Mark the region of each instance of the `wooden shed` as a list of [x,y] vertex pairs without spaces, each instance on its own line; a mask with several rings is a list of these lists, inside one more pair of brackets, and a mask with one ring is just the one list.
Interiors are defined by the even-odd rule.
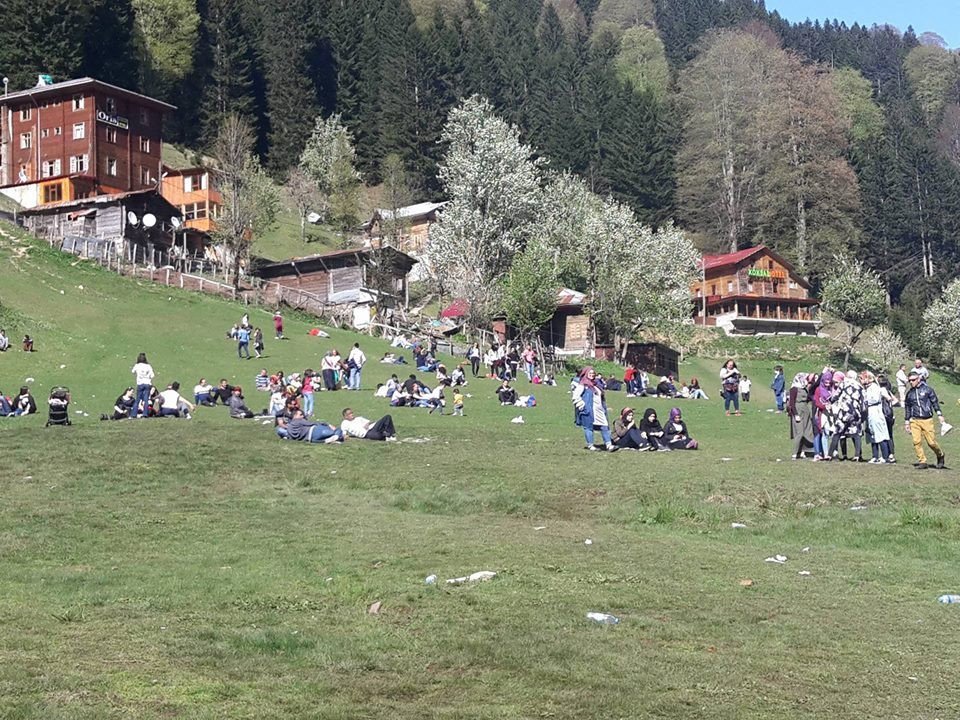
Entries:
[[355,303],[362,299],[360,293],[389,296],[406,304],[407,290],[407,277],[417,260],[404,253],[389,247],[377,249],[348,249],[279,261],[261,261],[256,264],[253,274],[265,281],[275,283],[284,287],[304,291],[332,304]]

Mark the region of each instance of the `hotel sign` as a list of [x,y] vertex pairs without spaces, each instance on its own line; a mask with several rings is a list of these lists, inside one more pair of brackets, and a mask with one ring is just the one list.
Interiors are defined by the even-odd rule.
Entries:
[[102,110],[97,110],[97,121],[125,130],[129,130],[129,123],[127,118],[106,112]]

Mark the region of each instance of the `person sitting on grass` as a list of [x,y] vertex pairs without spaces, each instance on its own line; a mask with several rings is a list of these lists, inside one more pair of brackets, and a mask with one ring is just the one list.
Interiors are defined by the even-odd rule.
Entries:
[[703,390],[700,385],[698,378],[693,377],[688,385],[689,397],[691,399],[700,399],[709,400],[709,398]]
[[102,414],[100,420],[115,420],[130,419],[136,398],[136,390],[132,387],[127,387],[123,393],[116,400],[113,409],[112,415]]
[[15,399],[13,404],[15,416],[35,414],[37,411],[36,401],[30,393],[28,386],[22,386],[17,397]]
[[254,414],[245,404],[243,398],[241,386],[234,386],[232,390],[231,396],[227,403],[229,410],[230,417],[236,419],[246,419],[253,418]]
[[681,410],[678,406],[670,409],[668,422],[665,428],[665,437],[668,447],[673,450],[694,450],[698,449],[698,442],[690,438],[688,432],[687,427],[682,418]]
[[278,418],[277,431],[279,436],[281,427],[286,431],[280,436],[290,440],[314,443],[320,443],[331,444],[344,441],[345,437],[343,430],[332,425],[321,421],[314,422],[307,419],[301,409],[295,409],[291,419]]
[[443,415],[446,404],[445,395],[445,388],[450,387],[450,382],[448,378],[437,384],[430,394],[429,405],[429,414],[433,414],[434,410],[439,410],[439,414]]
[[160,417],[175,417],[188,419],[192,419],[191,412],[197,408],[179,394],[180,385],[178,381],[174,381],[163,391],[159,393],[160,399]]
[[9,399],[0,391],[0,417],[10,417],[14,415],[14,410],[13,405]]
[[221,377],[217,388],[215,388],[212,394],[213,398],[212,401],[214,405],[218,399],[224,405],[229,405],[229,402],[233,394],[233,387],[229,385],[227,379]]
[[517,400],[517,393],[510,385],[509,380],[503,380],[500,387],[496,390],[496,394],[501,405],[502,406],[513,406]]
[[343,420],[341,424],[341,430],[347,434],[360,439],[380,441],[397,441],[396,433],[391,416],[387,414],[376,421],[371,421],[361,416],[356,416],[351,408],[345,408],[342,414]]
[[3,352],[9,349],[10,343],[8,336],[6,334],[4,329],[0,328],[0,352]]
[[465,373],[462,362],[455,367],[450,376],[450,379],[453,387],[465,386],[467,382]]
[[207,382],[205,378],[200,378],[198,383],[194,388],[194,400],[196,405],[214,406],[217,398],[216,389]]
[[612,435],[614,444],[622,449],[646,450],[648,447],[648,443],[641,435],[635,421],[635,413],[633,408],[626,407],[622,409],[620,416],[614,423]]
[[34,352],[34,342],[30,335],[25,335],[22,342],[22,348],[24,352]]
[[262,368],[255,377],[255,390],[265,392],[269,390],[270,381],[270,377],[266,368]]
[[665,432],[658,419],[656,411],[652,408],[647,408],[644,413],[640,426],[640,433],[642,437],[648,444],[651,450],[664,451],[669,450],[668,443],[665,437]]

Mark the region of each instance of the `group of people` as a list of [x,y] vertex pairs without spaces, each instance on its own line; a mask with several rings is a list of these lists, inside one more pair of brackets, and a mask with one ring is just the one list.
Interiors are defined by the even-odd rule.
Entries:
[[574,410],[575,424],[581,428],[584,434],[586,451],[597,451],[594,434],[599,431],[606,450],[611,453],[623,449],[645,451],[697,450],[699,446],[698,442],[690,436],[680,408],[676,406],[670,410],[669,417],[665,425],[660,422],[656,411],[652,408],[647,408],[638,422],[633,408],[625,407],[611,429],[608,417],[604,385],[596,383],[598,375],[593,367],[587,366],[578,374],[571,393]]
[[[4,352],[10,349],[12,345],[8,335],[4,329],[0,328],[0,352]],[[23,339],[21,343],[21,347],[24,352],[34,352],[34,342],[30,335],[24,335]]]
[[915,467],[922,469],[930,466],[923,445],[927,445],[936,457],[935,468],[945,468],[945,455],[936,438],[934,418],[938,418],[944,432],[950,428],[944,419],[936,392],[927,382],[929,374],[919,359],[908,373],[902,364],[896,378],[898,386],[896,392],[885,374],[876,375],[869,371],[837,371],[827,366],[819,373],[796,373],[788,393],[786,408],[790,418],[790,433],[793,440],[793,458],[800,459],[808,456],[815,461],[848,460],[864,462],[863,437],[871,444],[871,457],[867,462],[874,464],[896,463],[894,434],[895,420],[894,407],[902,406],[904,414],[904,429],[911,437],[916,458]]
[[[252,342],[255,358],[263,358],[264,348],[264,336],[261,328],[251,326],[249,319],[249,315],[244,313],[240,321],[234,324],[226,334],[226,339],[237,342],[237,353],[239,359],[251,359],[250,348]],[[280,312],[276,311],[273,316],[273,321],[276,340],[284,340],[283,329],[283,318]]]
[[19,392],[14,396],[5,396],[0,390],[0,417],[16,417],[34,414],[37,412],[37,404],[28,386],[21,386]]

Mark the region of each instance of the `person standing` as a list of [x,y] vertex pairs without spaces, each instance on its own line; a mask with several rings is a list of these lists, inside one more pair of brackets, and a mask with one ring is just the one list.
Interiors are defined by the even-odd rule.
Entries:
[[535,372],[536,354],[531,345],[527,345],[522,355],[525,373],[528,375],[528,381],[532,382]]
[[474,379],[478,377],[481,359],[481,352],[479,343],[475,343],[467,350],[467,357],[470,362]]
[[332,391],[337,389],[336,376],[339,366],[339,356],[335,350],[330,350],[324,356],[321,361],[321,373],[325,390]]
[[913,467],[923,469],[929,467],[923,446],[924,441],[937,457],[936,469],[945,468],[945,454],[937,442],[933,419],[935,413],[942,425],[945,422],[936,393],[930,386],[926,384],[917,369],[912,369],[908,375],[909,389],[906,394],[905,403],[905,429],[911,435],[917,460]]
[[786,409],[790,416],[790,436],[793,441],[793,459],[801,459],[804,455],[807,448],[814,450],[814,427],[812,397],[815,375],[800,372],[794,378],[789,393]]
[[890,439],[888,426],[884,411],[884,400],[890,402],[890,395],[876,380],[874,374],[869,371],[862,371],[861,376],[861,383],[864,388],[864,397],[867,407],[867,426],[872,447],[872,457],[869,462],[873,464],[895,462],[890,449]]
[[922,382],[926,382],[929,378],[929,373],[928,369],[924,366],[922,361],[920,358],[916,358],[914,362],[914,366],[913,371],[917,372]]
[[904,405],[905,401],[906,392],[908,388],[908,378],[905,363],[900,363],[896,376],[897,390],[901,406]]
[[726,415],[730,416],[730,406],[733,405],[735,412],[737,416],[741,415],[739,404],[740,380],[740,373],[734,360],[730,358],[720,370],[720,379],[722,386],[722,393],[724,401],[724,407]]
[[575,409],[575,425],[582,428],[586,443],[584,450],[597,451],[594,442],[594,430],[599,430],[608,452],[615,452],[618,448],[613,444],[607,417],[607,411],[603,390],[595,384],[596,372],[592,366],[586,366],[581,370],[572,393],[572,399]]
[[143,417],[147,417],[149,413],[150,392],[152,385],[152,381],[155,376],[154,370],[147,360],[145,353],[140,352],[136,362],[131,371],[135,375],[136,392],[136,398],[131,415],[132,418],[137,418],[142,411]]
[[275,336],[277,340],[283,339],[283,319],[281,314],[279,310],[274,313],[273,317],[273,321],[275,329]]
[[264,343],[262,330],[258,327],[256,327],[253,334],[254,351],[257,358],[261,358],[264,350]]
[[782,366],[778,365],[774,367],[775,373],[771,384],[771,388],[774,393],[777,408],[775,413],[779,414],[784,411],[785,389],[785,380]]
[[740,394],[743,402],[750,402],[750,395],[752,386],[752,382],[747,375],[744,374],[741,378],[739,385]]
[[237,333],[237,346],[238,358],[243,359],[243,358],[250,359],[251,357],[249,350],[250,331],[247,327],[241,326]]
[[360,348],[359,342],[356,342],[348,355],[347,365],[349,370],[348,385],[347,389],[352,390],[361,390],[361,379],[362,369],[367,360],[365,355]]

